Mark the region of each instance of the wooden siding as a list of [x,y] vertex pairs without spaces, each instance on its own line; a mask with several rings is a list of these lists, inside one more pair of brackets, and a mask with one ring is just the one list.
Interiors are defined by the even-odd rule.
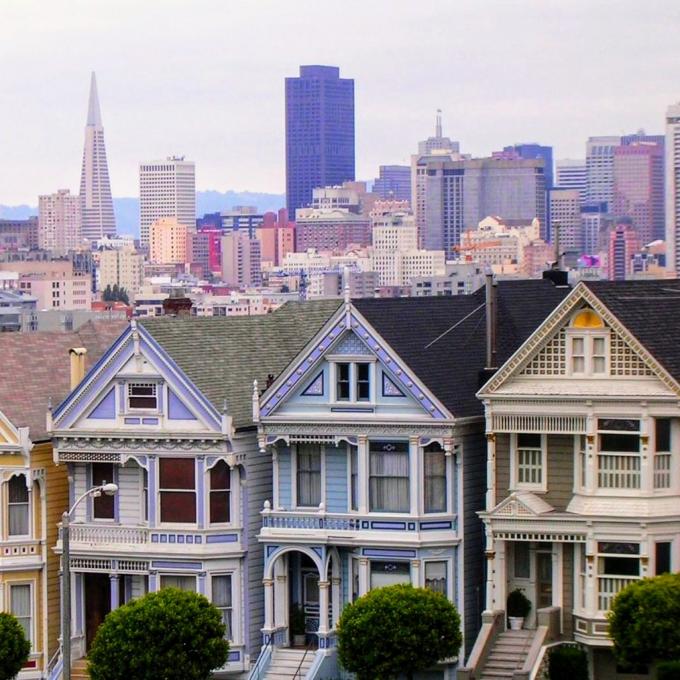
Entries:
[[252,664],[258,656],[262,640],[261,629],[264,624],[264,591],[263,584],[264,548],[257,538],[261,525],[261,512],[265,500],[272,500],[272,460],[270,451],[261,453],[254,433],[239,443],[239,450],[246,450],[246,484],[241,491],[247,489],[247,503],[242,510],[248,514],[244,523],[244,533],[247,533],[247,572],[244,576],[244,611],[248,610],[249,626],[244,632],[244,642]]
[[344,513],[348,511],[348,482],[347,459],[347,451],[346,446],[342,445],[338,447],[326,446],[325,452],[326,494],[326,507],[329,512],[339,512]]
[[31,452],[31,468],[45,470],[45,493],[46,515],[45,539],[47,548],[46,556],[47,620],[47,647],[48,659],[58,647],[58,638],[60,630],[60,599],[59,558],[52,549],[58,538],[58,524],[61,518],[61,514],[68,509],[68,488],[67,471],[65,466],[56,466],[53,462],[53,452],[51,442],[40,442],[35,445]]
[[130,524],[135,525],[143,522],[142,507],[143,500],[142,487],[142,470],[136,462],[130,461],[124,466],[118,468],[118,477],[119,491],[118,495],[119,511],[119,522],[122,524]]
[[573,495],[573,474],[574,440],[573,435],[562,435],[550,434],[547,439],[547,447],[548,489],[543,498],[558,511],[565,510]]
[[292,506],[292,500],[291,496],[292,490],[292,480],[291,476],[292,470],[292,465],[290,448],[279,447],[277,456],[278,474],[278,479],[279,507],[289,510]]
[[463,546],[464,612],[465,654],[469,654],[476,639],[481,623],[481,613],[484,607],[485,562],[484,557],[484,530],[482,522],[476,513],[485,509],[486,475],[486,442],[483,421],[476,426],[471,427],[462,438],[463,484],[463,518],[459,518],[459,534],[462,528],[464,540]]
[[563,590],[562,594],[563,622],[563,634],[568,639],[572,638],[573,630],[573,601],[574,585],[573,570],[574,558],[573,545],[566,542],[563,546],[563,565],[562,584]]
[[[73,472],[74,499],[77,499],[88,490],[88,464],[75,463],[72,468]],[[88,502],[87,499],[77,507],[72,518],[72,522],[85,522]]]
[[510,483],[510,434],[504,433],[496,434],[496,503],[499,503],[509,495]]

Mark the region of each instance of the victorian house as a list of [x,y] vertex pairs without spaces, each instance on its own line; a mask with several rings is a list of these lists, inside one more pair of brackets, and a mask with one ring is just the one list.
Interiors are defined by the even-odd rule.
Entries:
[[[340,302],[290,303],[273,314],[256,317],[218,318],[161,317],[132,323],[52,414],[50,429],[54,438],[54,459],[60,470],[68,471],[70,504],[93,487],[114,482],[119,488],[114,496],[89,497],[77,506],[70,524],[70,543],[72,659],[84,658],[105,614],[133,598],[169,586],[204,594],[221,610],[230,643],[229,661],[215,675],[242,676],[249,668],[251,655],[259,654],[264,617],[262,584],[264,556],[257,539],[263,502],[273,494],[270,458],[260,450],[252,419],[253,381],[265,386],[268,375],[277,375],[320,329]],[[62,541],[56,542],[56,554],[62,553]],[[59,678],[58,666],[51,677]]]
[[[254,404],[260,447],[272,458],[273,488],[262,509],[262,527],[258,537],[264,548],[264,647],[252,677],[292,677],[296,671],[306,678],[338,677],[335,628],[343,607],[373,588],[403,582],[440,591],[456,604],[463,620],[468,650],[477,635],[484,601],[483,526],[476,513],[484,507],[486,463],[483,410],[474,394],[490,374],[484,370],[510,356],[569,291],[546,280],[502,283],[468,296],[442,298],[344,301]],[[458,659],[446,660],[427,677],[452,678]]]
[[[636,579],[680,569],[680,347],[677,340],[680,282],[661,280],[618,283],[580,283],[479,391],[486,413],[488,486],[485,511],[481,513],[486,535],[487,578],[485,623],[462,677],[492,677],[498,669],[534,677],[550,639],[572,640],[586,645],[594,678],[619,678],[607,635],[606,614],[616,593]],[[529,628],[524,654],[510,658],[507,636],[504,632],[507,595],[518,588],[533,604],[524,626]]]
[[91,365],[123,329],[120,323],[95,323],[89,322],[74,333],[0,333],[0,355],[2,359],[3,376],[0,382],[0,611],[8,611],[17,617],[31,646],[29,659],[18,675],[19,680],[36,680],[46,676],[50,660],[58,649],[60,592],[58,559],[50,548],[56,543],[58,519],[67,506],[68,494],[66,471],[53,465],[51,438],[46,430],[46,417],[50,401],[55,404],[66,396],[71,386],[69,349],[79,348],[80,356]]

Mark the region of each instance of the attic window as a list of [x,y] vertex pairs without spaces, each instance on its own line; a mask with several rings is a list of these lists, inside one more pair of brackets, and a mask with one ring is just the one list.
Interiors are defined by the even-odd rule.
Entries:
[[600,316],[590,309],[585,309],[576,313],[572,319],[572,324],[567,333],[568,363],[571,375],[578,376],[604,376],[609,374],[610,354],[610,331],[605,326]]
[[573,318],[572,323],[572,327],[576,328],[587,329],[604,328],[604,324],[601,318],[591,309],[585,309],[578,312]]
[[154,383],[128,383],[128,409],[156,410],[158,406],[157,391],[157,385]]

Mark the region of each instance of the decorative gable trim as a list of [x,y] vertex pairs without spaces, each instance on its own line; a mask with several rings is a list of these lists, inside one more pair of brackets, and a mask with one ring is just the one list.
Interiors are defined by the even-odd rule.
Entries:
[[382,397],[405,397],[405,395],[402,391],[390,377],[383,371],[382,374]]
[[116,418],[115,403],[115,387],[112,386],[108,393],[102,398],[94,409],[89,414],[88,418],[93,419],[103,419],[112,420]]
[[514,492],[500,503],[496,507],[490,514],[491,517],[501,517],[505,518],[514,517],[537,517],[554,510],[554,508],[544,500],[531,492],[523,491],[519,492]]
[[324,396],[324,373],[322,369],[316,376],[308,385],[302,392],[302,396]]
[[[579,283],[574,289],[516,351],[497,372],[478,392],[477,396],[481,398],[490,396],[512,377],[520,375],[527,376],[544,375],[540,370],[552,367],[559,371],[563,370],[560,355],[564,331],[561,327],[565,325],[571,313],[584,303],[596,311],[613,331],[612,344],[612,352],[616,351],[617,355],[612,361],[611,374],[615,376],[625,375],[624,370],[631,368],[635,375],[656,375],[669,389],[680,394],[680,385],[584,283]],[[564,336],[564,372],[557,375],[566,375],[566,336]]]
[[20,453],[27,457],[33,445],[29,437],[29,427],[16,427],[2,411],[0,411],[0,453]]

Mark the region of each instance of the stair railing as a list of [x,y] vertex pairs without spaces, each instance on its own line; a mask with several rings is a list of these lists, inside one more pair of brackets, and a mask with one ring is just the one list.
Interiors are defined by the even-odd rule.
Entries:
[[269,635],[268,640],[261,650],[255,665],[248,676],[248,680],[260,680],[265,658],[273,645],[274,639],[274,635],[273,633]]
[[305,652],[295,673],[292,678],[292,680],[296,680],[298,677],[302,680],[301,670],[307,655],[309,651],[313,646],[313,642],[311,640],[307,645]]

